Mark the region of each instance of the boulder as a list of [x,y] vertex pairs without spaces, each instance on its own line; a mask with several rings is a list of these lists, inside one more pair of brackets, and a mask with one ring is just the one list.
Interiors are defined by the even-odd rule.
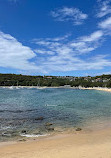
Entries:
[[46,123],[45,126],[49,126],[53,125],[53,123]]
[[17,141],[26,141],[26,139],[20,139]]
[[49,131],[54,131],[54,128],[52,127],[47,127],[46,129]]
[[22,130],[21,133],[27,133],[27,131],[26,130]]
[[81,131],[83,129],[81,128],[76,128],[76,131]]

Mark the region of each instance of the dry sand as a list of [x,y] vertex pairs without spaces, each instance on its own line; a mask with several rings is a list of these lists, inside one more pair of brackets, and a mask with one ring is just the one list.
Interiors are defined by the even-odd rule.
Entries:
[[4,145],[4,143],[0,145],[0,158],[111,158],[111,129],[107,129],[109,130],[104,130],[87,133],[79,132],[67,134],[64,134],[53,136],[46,138],[38,140],[26,142],[21,142],[9,144],[5,143]]
[[98,87],[91,87],[87,88],[82,87],[78,89],[81,89],[86,90],[84,89],[91,90],[97,90],[104,91],[111,92],[111,88]]

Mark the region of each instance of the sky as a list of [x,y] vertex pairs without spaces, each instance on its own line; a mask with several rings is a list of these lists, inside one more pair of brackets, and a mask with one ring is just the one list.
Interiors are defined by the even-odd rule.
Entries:
[[30,75],[44,75],[67,76],[86,76],[90,75],[92,76],[104,74],[111,74],[111,0],[76,0],[78,1],[70,0],[7,0],[0,0],[0,73],[10,73]]

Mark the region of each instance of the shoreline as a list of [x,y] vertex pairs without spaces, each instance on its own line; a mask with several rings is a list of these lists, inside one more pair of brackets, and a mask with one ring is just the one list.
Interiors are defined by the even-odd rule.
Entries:
[[95,90],[104,91],[111,92],[111,88],[108,88],[104,87],[106,88],[102,87],[90,87],[86,88],[82,87],[79,89],[88,90]]
[[31,88],[40,89],[55,88],[59,88],[70,89],[74,89],[87,90],[97,90],[111,92],[111,88],[103,87],[87,87],[87,88],[79,86],[80,87],[71,87],[66,85],[66,86],[53,87],[49,87],[45,86],[44,87],[32,86],[0,86],[0,88],[4,88],[13,89],[17,89],[22,88],[20,89],[24,88],[33,89]]
[[23,142],[16,142],[0,143],[0,156],[3,158],[15,158],[13,157],[20,158],[37,158],[35,157],[42,158],[75,158],[73,157],[80,158],[84,157],[87,158],[110,158],[111,154],[110,145],[111,147],[111,127],[110,129],[100,130],[101,131],[86,132],[82,132],[68,133],[64,133],[47,137],[43,138],[44,139],[39,139]]

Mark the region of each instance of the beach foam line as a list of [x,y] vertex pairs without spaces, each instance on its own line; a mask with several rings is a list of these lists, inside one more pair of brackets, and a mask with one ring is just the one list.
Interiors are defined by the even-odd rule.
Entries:
[[38,135],[34,134],[20,134],[20,136],[30,138],[32,138],[37,137],[35,138],[40,137],[44,137],[50,135],[48,134],[43,134],[45,135],[37,134]]

